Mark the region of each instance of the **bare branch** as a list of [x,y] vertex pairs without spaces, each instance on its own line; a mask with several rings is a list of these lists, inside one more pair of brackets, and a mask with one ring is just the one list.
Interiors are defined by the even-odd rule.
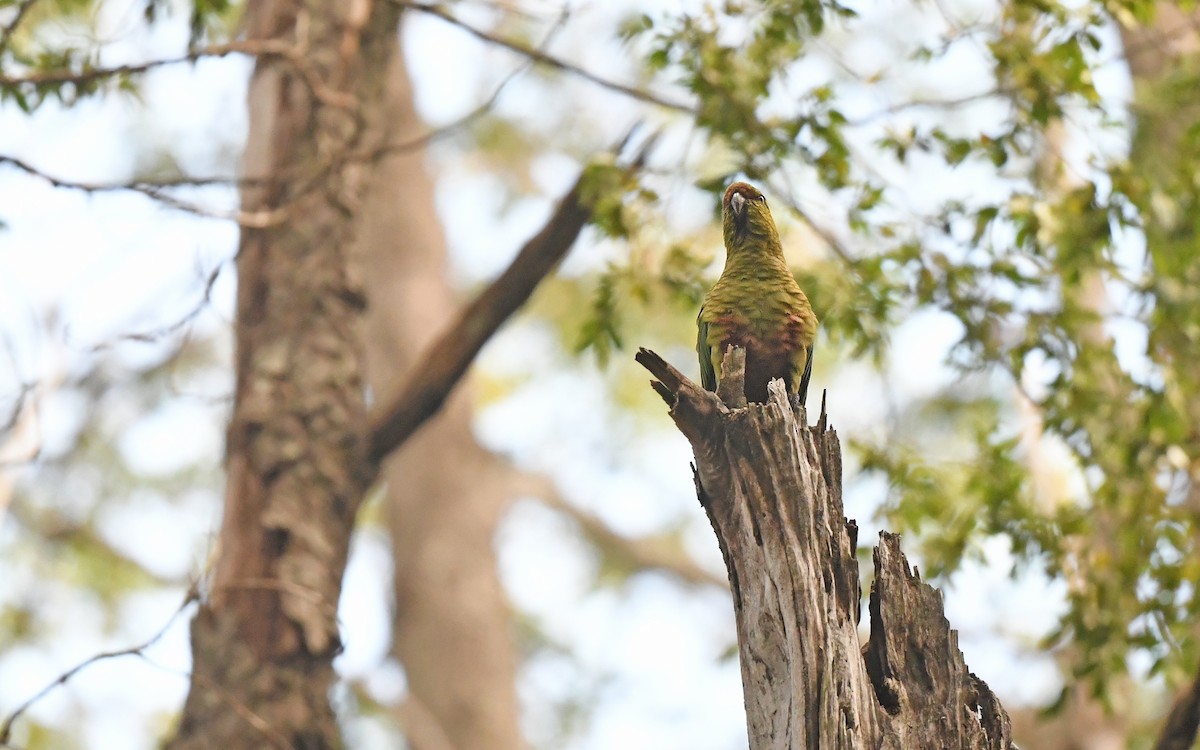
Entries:
[[609,80],[573,64],[517,41],[497,35],[470,25],[436,5],[400,0],[390,0],[397,6],[431,15],[459,28],[480,39],[522,55],[534,61],[576,76],[607,89],[617,92],[638,100],[689,114],[695,114],[696,110],[693,106],[668,99],[639,88]]
[[[98,662],[126,656],[134,656],[153,666],[173,672],[178,671],[157,664],[146,655],[145,651],[158,642],[191,604],[199,600],[199,580],[189,588],[183,601],[158,632],[139,645],[115,651],[99,653],[69,669],[22,704],[0,723],[0,748],[15,748],[11,743],[12,729],[18,719],[33,705],[58,687],[64,685],[80,672]],[[268,722],[245,705],[231,696],[218,685],[201,673],[193,673],[193,677],[201,682],[227,706],[278,750],[292,750],[293,744]],[[183,676],[189,676],[184,672],[179,672]]]
[[186,326],[196,319],[210,304],[213,289],[223,270],[225,265],[236,258],[230,258],[220,263],[210,271],[205,279],[202,297],[195,306],[176,321],[156,329],[133,333],[123,334],[110,341],[100,343],[93,347],[91,351],[96,352],[108,349],[117,343],[127,341],[145,343],[152,343],[172,334]]
[[[402,444],[430,417],[435,414],[482,347],[508,318],[526,301],[538,284],[566,254],[591,216],[591,209],[582,203],[581,191],[584,178],[582,174],[542,229],[526,243],[510,266],[461,312],[456,321],[419,359],[423,364],[393,398],[373,414],[369,423],[371,460],[378,461]],[[655,139],[649,138],[627,169],[640,169]]]
[[[288,218],[289,214],[285,207],[261,211],[218,212],[176,197],[166,191],[171,187],[215,185],[234,181],[223,178],[180,178],[161,182],[149,181],[137,181],[122,183],[94,183],[74,181],[48,174],[19,158],[0,154],[0,164],[8,164],[32,176],[43,180],[55,187],[92,193],[126,191],[140,193],[171,208],[206,218],[231,221],[248,228],[265,228],[277,225]],[[249,178],[236,181],[247,184],[265,182],[260,179]]]
[[700,566],[668,536],[651,536],[629,537],[616,532],[599,517],[555,496],[546,496],[539,498],[549,506],[573,519],[584,533],[601,551],[623,559],[635,572],[650,570],[659,571],[675,577],[688,584],[728,589],[728,582],[725,577]]
[[675,577],[688,584],[700,586],[711,586],[727,589],[729,584],[726,578],[699,565],[668,535],[651,535],[631,537],[616,532],[600,517],[571,503],[560,494],[551,480],[542,475],[532,475],[514,470],[513,485],[514,495],[526,495],[541,502],[575,521],[584,535],[604,553],[613,555],[635,571],[656,570]]
[[822,239],[833,253],[849,267],[853,268],[856,261],[847,247],[831,230],[814,220],[810,213],[803,208],[792,196],[793,192],[789,183],[789,189],[776,192],[782,196],[787,207],[809,227],[812,232]]
[[259,58],[276,57],[287,60],[296,70],[315,98],[328,106],[349,111],[354,110],[354,101],[346,94],[328,86],[310,62],[307,49],[279,39],[254,39],[250,40],[236,40],[195,49],[181,56],[110,67],[87,67],[77,70],[64,69],[37,71],[18,76],[0,75],[0,88],[34,87],[63,84],[85,85],[108,79],[141,74],[162,67],[194,62],[206,58],[219,58],[234,54],[243,54]]
[[182,176],[158,179],[139,179],[122,182],[86,182],[70,180],[52,175],[17,157],[0,154],[0,164],[7,164],[29,175],[43,180],[56,187],[94,193],[126,191],[141,192],[151,197],[158,197],[158,191],[174,188],[222,186],[265,186],[277,181],[273,178],[261,177],[206,176]]
[[[650,384],[669,407],[669,414],[692,445],[697,460],[695,464],[697,488],[702,494],[702,505],[706,495],[719,495],[729,490],[725,485],[727,476],[710,468],[719,464],[721,452],[720,436],[711,431],[711,426],[732,407],[723,402],[718,394],[706,390],[689,379],[655,352],[640,347],[634,359],[655,377]],[[723,357],[722,372],[745,367],[744,349],[732,346]]]
[[199,586],[198,581],[190,588],[181,604],[162,627],[147,640],[139,645],[119,650],[99,653],[78,664],[60,675],[52,682],[19,706],[0,723],[0,747],[10,747],[11,734],[14,723],[34,704],[59,686],[64,685],[81,671],[98,662],[125,656],[136,656],[145,660],[144,651],[152,646],[160,640],[180,616],[191,604],[199,599]]
[[958,97],[946,98],[916,98],[905,101],[901,101],[860,117],[849,119],[845,123],[847,127],[862,127],[873,123],[888,116],[914,109],[928,109],[951,110],[970,104],[991,99],[997,99],[1012,94],[1002,89],[996,88]]
[[276,56],[290,58],[296,57],[298,52],[293,45],[276,40],[236,40],[234,41],[197,48],[182,56],[109,67],[88,67],[78,70],[52,70],[31,72],[23,75],[0,75],[0,87],[14,87],[26,85],[85,84],[110,78],[140,74],[161,67],[195,62],[204,58],[219,58],[234,54],[243,54],[253,56]]
[[[289,170],[276,177],[227,177],[221,176],[191,177],[99,183],[74,181],[52,175],[17,157],[0,154],[0,164],[7,164],[56,187],[92,193],[126,191],[137,192],[159,201],[170,207],[208,218],[233,221],[247,228],[269,228],[288,218],[283,206],[267,212],[240,212],[228,215],[217,213],[164,192],[170,188],[215,186],[246,187],[267,186],[286,179],[297,179],[296,170]],[[262,56],[280,55],[296,64],[313,92],[325,89],[293,47],[269,39],[207,47],[184,57],[121,67],[89,71],[86,75],[64,72],[24,78],[25,82],[40,83],[62,81],[82,82],[105,76],[127,75],[206,56],[221,56],[237,52]],[[511,71],[482,103],[453,122],[406,141],[382,145],[365,153],[344,155],[343,161],[369,161],[394,153],[404,152],[420,148],[465,126],[487,113],[512,81],[536,64],[538,58],[535,54]],[[545,56],[544,49],[561,29],[567,15],[563,12],[534,52]],[[332,159],[308,180],[309,187],[317,183],[338,160]],[[136,334],[126,338],[142,341],[146,336]],[[186,319],[173,328],[186,324]]]
[[[365,158],[373,160],[387,155],[415,150],[423,147],[464,127],[490,111],[503,92],[513,80],[531,69],[537,62],[533,59],[527,59],[516,67],[498,83],[487,98],[469,112],[447,124],[405,141],[383,144],[369,153]],[[543,53],[554,37],[562,28],[568,16],[565,8],[537,48],[539,53]]]
[[461,314],[451,327],[420,360],[425,363],[413,376],[395,399],[371,421],[371,458],[378,460],[399,446],[427,419],[437,412],[455,383],[460,379],[477,353],[503,322],[523,304],[537,285],[565,255],[591,216],[591,211],[580,202],[581,178],[564,197],[546,225],[522,249],[510,267],[474,300]]

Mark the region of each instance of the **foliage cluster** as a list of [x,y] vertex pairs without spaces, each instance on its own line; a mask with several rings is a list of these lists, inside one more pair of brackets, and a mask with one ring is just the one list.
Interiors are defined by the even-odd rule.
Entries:
[[[988,536],[1007,536],[1019,564],[1035,564],[1066,583],[1069,605],[1048,645],[1071,645],[1072,667],[1102,694],[1109,678],[1127,673],[1131,655],[1141,653],[1176,680],[1196,667],[1198,543],[1200,536],[1200,456],[1195,425],[1200,414],[1200,256],[1197,203],[1200,126],[1193,94],[1199,81],[1194,61],[1168,59],[1161,77],[1135,79],[1131,98],[1096,83],[1113,77],[1121,26],[1152,22],[1152,2],[1063,4],[1017,1],[986,7],[914,9],[907,22],[937,29],[902,41],[901,57],[856,59],[854,40],[876,33],[853,6],[818,2],[731,2],[677,15],[637,15],[622,32],[655,76],[687,88],[697,105],[688,123],[702,133],[711,153],[732,154],[733,164],[696,182],[714,195],[738,175],[768,186],[778,208],[809,226],[825,256],[800,275],[821,316],[829,349],[902,364],[907,353],[889,350],[889,333],[910,316],[932,309],[953,316],[962,331],[947,362],[965,383],[982,384],[908,405],[901,424],[878,440],[857,441],[862,471],[885,476],[890,490],[885,514],[895,526],[920,533],[927,569],[949,573]],[[985,69],[969,95],[930,97],[911,90],[911,81],[936,80],[967,53]],[[1048,486],[1031,474],[1039,451],[1051,442],[1068,447],[1077,481]],[[618,332],[612,289],[630,270],[617,268],[597,288],[594,330]],[[818,221],[806,205],[838,206],[836,221]],[[833,60],[815,77],[807,66],[815,59]],[[863,113],[862,99],[892,103]],[[938,180],[962,185],[958,191],[938,189]]]

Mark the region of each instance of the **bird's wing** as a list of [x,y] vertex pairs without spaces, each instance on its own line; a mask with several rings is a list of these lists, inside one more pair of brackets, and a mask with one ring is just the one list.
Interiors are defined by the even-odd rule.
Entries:
[[798,392],[800,404],[805,406],[807,392],[811,374],[812,366],[813,348],[814,344],[805,347],[806,362],[800,381]]
[[698,336],[697,341],[697,351],[700,368],[701,385],[708,391],[715,391],[717,386],[717,376],[712,362],[711,347],[708,340],[709,330],[709,324],[703,320],[704,311],[702,307],[697,317]]

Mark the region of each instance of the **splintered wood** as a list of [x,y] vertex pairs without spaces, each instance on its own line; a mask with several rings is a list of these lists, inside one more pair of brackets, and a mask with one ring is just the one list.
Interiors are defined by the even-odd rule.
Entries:
[[[771,383],[766,404],[746,404],[743,394],[705,391],[651,351],[642,349],[635,358],[658,379],[651,384],[669,406],[672,418],[695,451],[694,473],[699,499],[715,531],[729,575],[735,611],[751,750],[884,748],[1007,749],[1013,747],[1008,715],[985,683],[967,670],[954,632],[944,617],[942,597],[908,566],[896,535],[883,533],[874,555],[875,574],[870,597],[870,638],[864,648],[859,642],[860,597],[856,523],[843,517],[841,451],[836,432],[828,427],[824,407],[816,425],[807,427],[805,409],[790,403],[780,380]],[[735,348],[726,356],[723,368],[735,383],[745,357]]]

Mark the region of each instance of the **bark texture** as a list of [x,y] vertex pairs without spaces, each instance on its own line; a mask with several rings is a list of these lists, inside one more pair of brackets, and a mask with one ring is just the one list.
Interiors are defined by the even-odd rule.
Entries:
[[243,230],[239,251],[235,365],[237,378],[234,408],[228,432],[225,510],[211,584],[192,624],[193,675],[173,749],[334,748],[342,746],[329,694],[334,678],[332,660],[340,648],[336,610],[354,517],[371,476],[367,456],[360,330],[364,296],[351,241],[366,172],[354,155],[362,140],[365,112],[378,104],[385,65],[394,50],[398,16],[393,4],[363,0],[261,0],[247,6],[247,38],[285,43],[291,52],[258,59],[249,90],[251,116],[244,170],[257,187],[243,191],[243,209],[260,220]]
[[[460,385],[450,393],[443,409],[384,464],[388,526],[393,545],[395,606],[393,651],[405,667],[411,699],[399,715],[408,739],[417,750],[516,750],[521,747],[515,682],[517,662],[507,603],[499,581],[492,539],[499,519],[511,500],[506,483],[487,480],[506,470],[506,464],[477,444],[471,430],[472,407],[469,388]],[[385,117],[373,127],[373,138],[387,155],[376,164],[377,175],[362,217],[361,246],[368,266],[367,373],[374,394],[391,394],[409,377],[436,335],[448,327],[459,305],[446,280],[445,238],[435,209],[434,186],[426,168],[424,146],[413,146],[424,131],[413,104],[412,89],[402,56],[396,53],[388,67]]]
[[653,353],[642,349],[637,358],[658,380],[652,384],[671,408],[671,416],[694,448],[697,493],[717,535],[729,575],[735,610],[751,750],[883,748],[1005,749],[1013,747],[1008,716],[988,687],[966,669],[954,632],[944,617],[941,596],[908,567],[896,535],[884,533],[874,555],[875,577],[870,598],[871,636],[861,650],[857,631],[860,614],[859,568],[856,558],[857,526],[842,515],[840,446],[823,413],[815,428],[806,426],[804,409],[790,404],[781,382],[772,382],[768,403],[747,405],[741,388],[744,354],[736,348],[726,357],[719,394],[705,392]]

